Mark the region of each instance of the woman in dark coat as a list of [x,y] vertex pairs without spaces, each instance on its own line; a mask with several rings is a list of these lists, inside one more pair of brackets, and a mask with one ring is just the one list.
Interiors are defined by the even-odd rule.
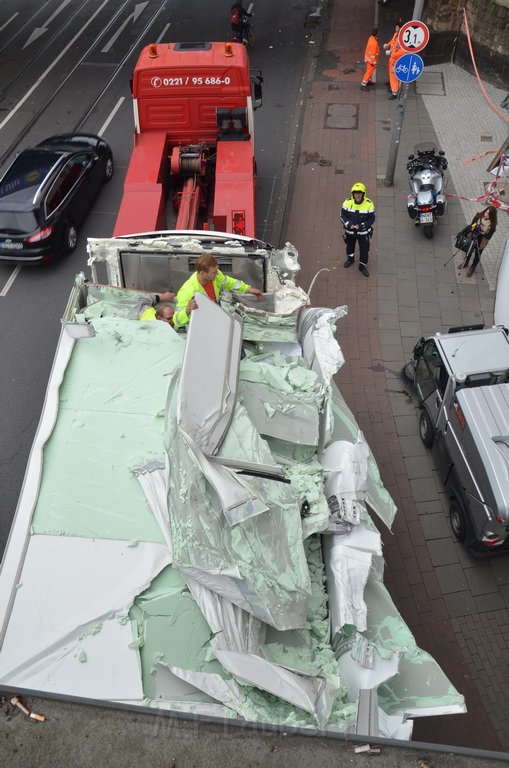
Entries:
[[[489,206],[475,215],[470,225],[470,230],[467,236],[472,238],[476,245],[473,250],[474,256],[472,264],[468,270],[467,277],[472,277],[479,262],[482,253],[491,238],[495,232],[497,227],[497,209],[493,206]],[[468,254],[462,266],[463,268],[467,266],[470,259],[470,254]]]

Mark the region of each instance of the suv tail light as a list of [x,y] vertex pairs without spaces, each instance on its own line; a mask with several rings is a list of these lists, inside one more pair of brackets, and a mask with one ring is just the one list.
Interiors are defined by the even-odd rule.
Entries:
[[31,243],[38,242],[50,236],[52,232],[52,228],[51,226],[42,230],[27,238],[26,242]]

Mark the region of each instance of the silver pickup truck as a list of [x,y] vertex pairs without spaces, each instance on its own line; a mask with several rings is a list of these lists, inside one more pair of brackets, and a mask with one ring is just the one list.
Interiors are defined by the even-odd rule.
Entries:
[[502,327],[462,329],[421,339],[414,349],[414,359],[404,370],[414,384],[420,404],[420,436],[425,446],[430,448],[435,444],[444,472],[444,483],[450,502],[450,522],[456,538],[478,554],[507,548],[509,543],[509,341],[506,330]]

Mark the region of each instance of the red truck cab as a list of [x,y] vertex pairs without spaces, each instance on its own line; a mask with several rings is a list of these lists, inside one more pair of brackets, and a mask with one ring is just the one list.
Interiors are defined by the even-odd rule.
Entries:
[[[135,130],[133,150],[124,185],[124,193],[114,231],[114,236],[170,229],[210,229],[255,236],[255,175],[253,111],[261,102],[261,75],[251,76],[246,48],[238,43],[153,43],[142,50],[134,71],[132,85]],[[254,98],[251,90],[254,81]]]

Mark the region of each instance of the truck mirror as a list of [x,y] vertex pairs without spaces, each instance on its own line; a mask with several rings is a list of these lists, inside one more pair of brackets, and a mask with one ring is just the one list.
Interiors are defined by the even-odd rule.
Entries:
[[262,90],[263,78],[260,71],[250,77],[253,85],[253,107],[255,110],[262,106]]

